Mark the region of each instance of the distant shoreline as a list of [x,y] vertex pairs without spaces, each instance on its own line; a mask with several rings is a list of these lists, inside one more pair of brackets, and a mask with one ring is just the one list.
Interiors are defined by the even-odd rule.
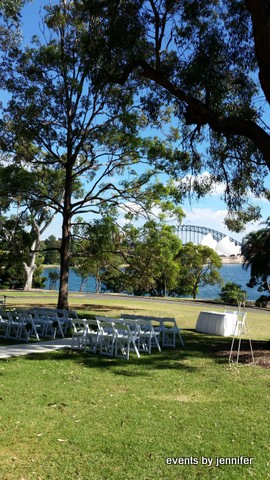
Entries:
[[223,264],[243,264],[243,258],[244,257],[240,256],[235,258],[227,257],[221,257],[222,263]]
[[[241,256],[239,256],[234,258],[232,257],[221,257],[222,263],[223,264],[243,264],[243,257]],[[43,264],[42,267],[45,268],[60,268],[60,265],[54,264],[46,264],[48,265]]]

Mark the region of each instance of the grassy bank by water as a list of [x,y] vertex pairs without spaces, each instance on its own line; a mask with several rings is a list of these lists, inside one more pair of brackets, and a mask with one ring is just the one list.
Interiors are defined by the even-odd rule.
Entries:
[[[1,405],[0,474],[2,480],[64,480],[68,479],[89,480],[146,480],[241,479],[253,478],[259,480],[270,478],[269,467],[270,456],[269,439],[270,432],[269,411],[269,370],[255,365],[228,365],[228,355],[219,356],[214,352],[220,343],[229,349],[231,339],[198,334],[194,330],[198,313],[203,307],[199,304],[139,300],[131,300],[111,296],[107,298],[70,295],[71,305],[85,315],[104,314],[117,316],[122,312],[175,316],[183,331],[185,346],[144,355],[139,360],[133,353],[129,362],[77,352],[63,351],[31,355],[0,361],[0,401]],[[269,315],[259,311],[248,312],[253,340],[266,340],[270,338]],[[41,296],[15,292],[12,302],[25,305],[35,303],[54,305],[56,294],[47,292]],[[221,305],[214,310],[225,310]]]

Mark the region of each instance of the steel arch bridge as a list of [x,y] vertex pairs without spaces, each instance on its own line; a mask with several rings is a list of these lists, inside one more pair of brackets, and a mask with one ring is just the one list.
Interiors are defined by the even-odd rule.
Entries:
[[[178,232],[179,236],[184,244],[190,242],[196,244],[200,244],[204,236],[210,233],[217,242],[226,237],[227,235],[216,230],[211,229],[207,227],[198,226],[194,225],[182,225],[178,227]],[[230,237],[228,238],[236,245],[241,247],[242,243]]]

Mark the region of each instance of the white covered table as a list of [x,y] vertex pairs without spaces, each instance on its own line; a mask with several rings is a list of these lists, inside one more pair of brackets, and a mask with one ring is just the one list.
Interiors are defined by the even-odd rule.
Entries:
[[237,312],[224,312],[206,311],[202,311],[199,315],[196,325],[196,331],[203,333],[207,333],[222,336],[232,336],[234,335],[237,318]]

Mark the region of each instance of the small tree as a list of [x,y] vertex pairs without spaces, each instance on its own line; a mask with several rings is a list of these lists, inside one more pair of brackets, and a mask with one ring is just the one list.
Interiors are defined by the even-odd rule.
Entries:
[[[26,263],[31,255],[31,251],[34,239],[32,231],[29,231],[27,223],[25,220],[24,216],[10,216],[8,219],[2,216],[0,219],[0,256],[1,276],[2,286],[9,287],[24,288],[27,278],[24,263]],[[41,276],[43,270],[41,266],[42,260],[40,254],[35,253],[35,267],[33,270],[32,284],[36,287],[43,287],[43,279]]]
[[250,279],[247,285],[252,288],[257,286],[259,292],[265,291],[270,292],[270,283],[269,279],[270,275],[270,254],[269,256],[270,248],[270,216],[265,223],[265,228],[250,233],[244,238],[242,248],[242,254],[244,259],[243,268],[246,270],[250,269]]
[[54,176],[49,168],[45,169],[41,173],[37,168],[35,172],[19,166],[15,163],[7,166],[8,158],[4,164],[0,166],[0,181],[1,185],[0,202],[0,209],[6,212],[13,207],[17,209],[18,224],[23,222],[25,230],[29,232],[29,239],[31,239],[31,245],[25,244],[21,258],[25,272],[24,290],[32,289],[34,276],[41,251],[41,236],[54,218],[55,212],[50,209],[45,199],[36,199],[36,193],[41,185],[48,193],[52,189],[55,195],[61,198],[63,188],[59,178]]
[[44,256],[44,264],[49,265],[53,265],[57,264],[57,266],[60,262],[60,251],[61,241],[54,236],[55,235],[51,235],[43,241],[41,242],[41,246],[42,252]]
[[180,268],[180,273],[178,279],[177,287],[174,291],[179,295],[191,295],[195,299],[198,293],[199,286],[222,284],[222,278],[218,270],[221,268],[222,264],[220,257],[214,250],[206,246],[196,245],[190,242],[184,245],[180,251],[178,256],[178,260]]
[[175,259],[182,245],[180,239],[175,235],[173,227],[160,222],[152,221],[147,222],[140,228],[128,227],[125,231],[126,236],[125,240],[127,253],[125,253],[123,257],[127,265],[122,275],[125,279],[128,290],[138,295],[147,294],[153,295],[166,296],[174,287],[176,283],[179,265]]
[[181,242],[174,232],[174,228],[165,224],[162,220],[157,221],[152,219],[147,221],[140,227],[136,227],[131,224],[126,225],[123,229],[120,243],[117,248],[117,265],[111,265],[105,270],[104,279],[106,286],[114,291],[121,291],[125,290],[136,295],[142,295],[146,294],[163,296],[168,294],[174,288],[178,272],[178,264],[175,258],[181,247]]
[[96,293],[100,292],[104,274],[108,268],[118,268],[120,263],[120,259],[117,253],[121,236],[119,228],[115,222],[115,217],[107,216],[99,220],[95,220],[89,223],[81,223],[82,219],[78,219],[77,223],[74,227],[74,258],[75,270],[83,279],[82,284],[91,275],[95,276],[96,284]]
[[227,282],[222,288],[220,293],[219,296],[222,301],[227,304],[234,304],[241,299],[246,296],[246,291],[242,290],[241,285],[237,284],[233,282]]
[[58,272],[56,271],[52,271],[48,273],[49,283],[49,289],[54,290],[56,289],[56,282],[59,280],[60,276]]

